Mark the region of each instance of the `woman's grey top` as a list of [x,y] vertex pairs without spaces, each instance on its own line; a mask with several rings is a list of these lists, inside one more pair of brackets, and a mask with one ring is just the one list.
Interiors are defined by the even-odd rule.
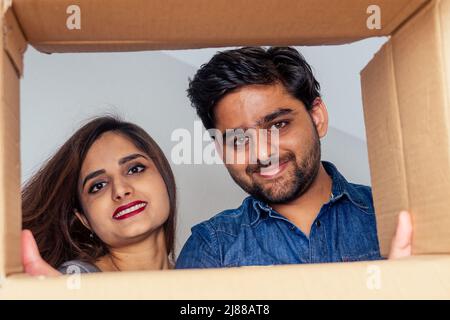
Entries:
[[84,273],[101,272],[101,270],[94,265],[80,260],[72,260],[65,262],[60,266],[58,267],[58,271],[64,274],[75,274]]

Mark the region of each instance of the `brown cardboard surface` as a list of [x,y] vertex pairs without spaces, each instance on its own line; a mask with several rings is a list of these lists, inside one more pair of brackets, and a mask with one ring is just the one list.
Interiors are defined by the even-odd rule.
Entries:
[[11,7],[9,7],[5,13],[4,18],[4,25],[2,29],[4,34],[4,46],[6,51],[10,57],[19,75],[22,75],[23,71],[23,56],[27,47],[27,43],[18,23]]
[[450,253],[450,215],[448,214],[450,186],[450,164],[449,97],[450,89],[448,80],[449,60],[450,6],[448,0],[434,2],[425,8],[395,33],[391,40],[369,64],[362,73],[363,92],[373,191],[377,215],[380,241],[383,253],[386,254],[394,231],[396,217],[400,209],[410,209],[413,215],[414,225],[413,254]]
[[394,261],[380,261],[332,264],[304,265],[292,265],[265,267],[249,267],[222,269],[194,270],[178,270],[143,272],[124,272],[95,274],[75,275],[44,279],[32,278],[22,275],[8,277],[0,291],[0,299],[96,299],[262,299],[340,299],[344,298],[359,299],[450,299],[450,256],[424,256]]
[[[331,44],[346,43],[373,36],[387,35],[393,32],[403,21],[428,0],[379,0],[375,3],[371,0],[282,0],[278,1],[266,0],[252,0],[248,1],[234,0],[191,0],[187,1],[167,0],[163,1],[157,0],[79,0],[75,3],[70,0],[13,0],[13,6],[28,41],[39,50],[46,52],[115,51],[159,49],[172,49],[245,45],[296,45]],[[66,13],[67,7],[76,3],[81,9],[80,29],[69,30],[66,25],[66,20],[71,15]],[[367,26],[368,13],[367,8],[374,4],[379,5],[381,12],[381,30],[376,29],[370,30]]]
[[[0,277],[9,273],[21,271],[20,256],[20,249],[19,232],[21,228],[20,201],[20,160],[19,139],[20,135],[19,130],[19,79],[15,68],[9,56],[5,50],[1,49],[0,52]],[[4,48],[4,33],[0,37],[0,42],[1,48]],[[0,18],[0,24],[2,24],[2,18]]]
[[450,253],[450,216],[447,212],[450,204],[449,102],[450,84],[450,0],[433,1],[421,0],[377,0],[382,12],[382,30],[369,30],[366,26],[366,8],[373,3],[369,0],[237,1],[216,0],[213,5],[207,0],[178,1],[112,0],[81,0],[76,2],[81,8],[81,30],[68,30],[65,24],[67,6],[74,3],[69,0],[13,0],[14,12],[10,11],[0,17],[0,25],[10,27],[11,32],[2,32],[0,40],[0,276],[9,275],[0,285],[0,299],[27,298],[114,298],[240,299],[365,298],[450,298],[450,256],[418,256],[403,260],[338,264],[239,268],[215,270],[181,270],[146,272],[93,274],[81,276],[81,290],[69,290],[66,283],[76,281],[72,276],[41,280],[15,274],[21,271],[19,243],[20,226],[19,80],[17,71],[21,71],[24,37],[40,50],[50,52],[109,51],[206,47],[254,44],[287,45],[344,43],[371,36],[393,34],[392,38],[362,72],[362,85],[373,190],[382,252],[386,255],[396,223],[396,214],[403,208],[409,208],[414,216],[414,254]]
[[371,173],[372,190],[377,220],[378,234],[382,255],[388,256],[390,248],[390,242],[395,232],[397,221],[397,215],[401,210],[409,207],[407,182],[405,168],[402,135],[396,88],[396,81],[392,56],[392,43],[388,41],[361,73],[362,91],[365,123]]
[[422,11],[393,37],[393,53],[396,75],[398,79],[397,88],[402,127],[410,207],[414,215],[414,243],[413,252],[417,254],[450,252],[450,216],[447,212],[450,204],[448,195],[450,190],[450,160],[449,145],[450,141],[449,120],[449,89],[444,72],[444,61],[449,61],[450,55],[444,57],[443,44],[449,40],[442,37],[442,33],[440,19],[450,19],[450,11],[443,11],[439,5],[440,0],[436,4]]

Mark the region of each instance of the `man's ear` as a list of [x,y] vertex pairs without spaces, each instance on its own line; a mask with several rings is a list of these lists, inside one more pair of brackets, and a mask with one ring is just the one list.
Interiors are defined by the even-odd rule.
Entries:
[[74,209],[74,212],[76,216],[80,221],[88,230],[92,231],[92,229],[90,225],[88,220],[85,215],[81,213],[76,209]]
[[314,125],[315,125],[317,132],[320,138],[322,138],[327,134],[328,126],[328,114],[327,109],[324,102],[323,101],[320,97],[317,97],[313,102],[312,108],[309,111],[312,120]]
[[210,128],[209,130],[208,128],[208,132],[210,136],[210,137],[214,142],[215,149],[221,159],[223,160],[223,137],[222,133],[219,129],[215,128]]

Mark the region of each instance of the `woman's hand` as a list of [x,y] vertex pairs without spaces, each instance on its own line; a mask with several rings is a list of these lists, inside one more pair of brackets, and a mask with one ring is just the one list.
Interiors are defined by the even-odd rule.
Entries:
[[47,263],[47,262],[43,260],[39,252],[37,244],[31,231],[29,230],[23,230],[21,235],[22,263],[25,273],[34,276],[58,276],[62,274]]
[[412,250],[412,241],[413,229],[411,216],[408,211],[401,211],[398,217],[398,222],[395,237],[392,239],[390,252],[389,259],[397,259],[406,257],[411,256]]

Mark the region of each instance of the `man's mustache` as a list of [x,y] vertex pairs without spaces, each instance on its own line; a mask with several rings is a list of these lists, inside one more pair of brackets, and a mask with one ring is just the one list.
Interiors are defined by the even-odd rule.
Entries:
[[[247,166],[246,171],[247,174],[250,175],[254,173],[262,171],[261,170],[261,168],[266,168],[273,164],[274,163],[276,163],[276,158],[274,157],[275,158],[270,158],[266,161],[263,163],[258,160],[258,164],[252,164]],[[293,160],[295,160],[295,155],[291,153],[288,154],[282,157],[279,157],[278,164],[279,164]]]

